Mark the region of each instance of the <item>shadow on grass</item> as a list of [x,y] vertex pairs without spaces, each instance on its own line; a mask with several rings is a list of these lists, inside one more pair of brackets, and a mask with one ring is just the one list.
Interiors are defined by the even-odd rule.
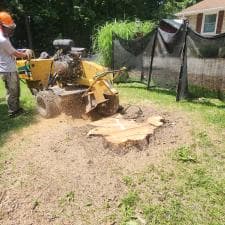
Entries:
[[203,99],[194,98],[190,98],[186,100],[188,101],[187,102],[198,105],[202,105],[208,107],[214,107],[220,109],[225,109],[225,103],[223,102],[222,101],[220,102],[224,104],[223,105],[219,105],[214,103],[209,100],[211,99],[207,99],[201,98]]
[[148,90],[152,92],[157,93],[164,95],[167,95],[174,96],[174,98],[176,98],[176,94],[177,95],[175,90],[165,89],[161,89],[154,87],[150,87]]
[[168,95],[176,97],[176,91],[171,89],[164,89],[153,86],[150,86],[150,88],[147,88],[147,85],[140,82],[130,82],[132,83],[121,84],[123,83],[118,84],[118,87],[121,87],[125,89],[134,89],[138,88],[136,89],[148,90],[149,92],[160,93],[158,94]]
[[[225,109],[224,94],[224,93],[217,91],[212,91],[204,88],[194,87],[196,86],[191,86],[189,89],[189,95],[187,101],[191,103],[206,106],[211,107],[215,107],[219,109]],[[213,102],[217,98],[219,102],[220,100],[220,104],[217,104]]]
[[224,101],[225,97],[224,93],[222,92],[224,91],[219,90],[215,91],[217,90],[210,90],[206,88],[202,87],[198,87],[196,86],[190,85],[188,89],[189,89],[189,94],[191,98],[210,98],[217,99],[215,98],[222,100],[220,101]]
[[8,110],[7,106],[5,102],[1,102],[1,99],[0,101],[0,144],[0,148],[2,147],[7,140],[7,136],[8,137],[10,133],[15,132],[24,127],[28,126],[36,121],[35,118],[35,113],[34,109],[29,109],[25,108],[25,113],[15,118],[9,118],[8,115]]
[[[213,107],[224,110],[225,108],[225,102],[219,98],[219,94],[221,94],[221,93],[210,91],[206,89],[200,88],[196,88],[196,86],[194,90],[192,86],[188,95],[188,96],[184,101],[192,104],[205,106],[208,107]],[[139,89],[144,90],[149,90],[149,93],[159,94],[163,96],[164,95],[170,96],[174,96],[174,100],[175,99],[177,94],[175,90],[173,89],[165,89],[152,86],[148,89],[146,85],[142,83],[143,84],[137,83],[121,83],[117,86],[126,89],[134,89],[132,90]],[[219,103],[217,102],[218,103],[212,102],[216,100],[214,99],[218,99]]]

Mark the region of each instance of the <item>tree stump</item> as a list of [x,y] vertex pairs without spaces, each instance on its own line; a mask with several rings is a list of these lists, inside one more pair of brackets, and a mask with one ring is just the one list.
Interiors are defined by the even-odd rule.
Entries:
[[163,126],[164,120],[162,117],[158,116],[149,117],[146,121],[142,123],[138,123],[133,120],[127,120],[119,115],[115,117],[111,117],[96,121],[90,124],[96,127],[89,131],[88,136],[102,136],[105,141],[105,145],[113,148],[119,150],[129,147],[134,146],[138,148],[142,148],[144,146],[149,143],[149,138],[154,132],[157,128]]

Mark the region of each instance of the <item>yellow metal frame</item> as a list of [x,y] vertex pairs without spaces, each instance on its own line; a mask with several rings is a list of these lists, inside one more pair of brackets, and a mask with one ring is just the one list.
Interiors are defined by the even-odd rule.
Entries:
[[[112,86],[113,77],[112,73],[102,77],[96,80],[96,75],[107,71],[107,68],[90,61],[82,60],[81,63],[81,67],[83,72],[83,76],[81,78],[77,78],[73,83],[77,84],[89,87],[88,88],[88,94],[94,94],[97,105],[98,104],[106,101],[104,94],[109,94],[114,95],[118,93]],[[52,69],[54,70],[54,63],[53,59],[31,59],[30,61],[22,60],[17,60],[17,67],[20,68],[25,66],[29,64],[30,74],[25,73],[20,73],[20,78],[32,81],[40,81],[43,87],[47,87],[48,82],[49,74],[53,72]]]
[[17,68],[19,68],[29,65],[30,73],[30,75],[25,72],[24,73],[20,73],[19,76],[22,80],[23,79],[34,81],[40,81],[43,86],[43,87],[47,87],[48,83],[49,74],[51,73],[51,68],[53,63],[53,59],[31,59],[30,61],[24,60],[17,60]]

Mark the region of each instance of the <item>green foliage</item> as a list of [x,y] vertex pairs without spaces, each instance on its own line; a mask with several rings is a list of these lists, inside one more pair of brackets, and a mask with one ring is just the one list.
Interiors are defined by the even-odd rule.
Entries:
[[139,201],[139,197],[137,192],[135,191],[129,191],[124,197],[121,201],[122,220],[121,225],[124,225],[128,223],[134,215],[134,211],[137,203]]
[[193,163],[197,162],[197,157],[193,151],[190,147],[181,147],[177,149],[175,153],[175,159],[179,161],[186,162],[195,162]]
[[141,33],[146,34],[153,30],[154,26],[155,26],[153,22],[134,22],[124,21],[118,22],[116,21],[111,23],[107,23],[103,26],[99,27],[94,37],[93,46],[94,51],[98,54],[99,54],[99,62],[104,65],[107,66],[111,66],[112,56],[112,37],[113,33],[126,40],[132,39],[135,38],[135,37],[137,33]]
[[161,1],[155,1],[153,0],[149,1],[143,0],[137,2],[133,0],[111,1],[92,1],[70,0],[64,1],[50,0],[37,1],[15,0],[7,1],[5,0],[0,2],[0,10],[4,10],[11,11],[18,26],[14,40],[16,47],[27,47],[28,43],[27,34],[25,30],[25,21],[26,17],[29,18],[34,48],[39,51],[47,50],[51,50],[52,42],[56,37],[70,38],[75,40],[76,45],[84,46],[86,47],[90,46],[91,36],[94,28],[105,23],[107,21],[111,21],[115,19],[120,20],[133,20],[136,18],[143,20],[158,20],[160,17],[160,10],[162,7]]
[[207,174],[206,170],[202,168],[196,168],[198,169],[194,169],[193,173],[188,176],[187,175],[187,180],[186,185],[192,188],[200,187],[208,189],[209,188],[213,185],[214,182],[212,177],[208,175]]
[[144,214],[149,224],[155,225],[158,224],[174,224],[172,225],[179,224],[183,224],[182,222],[186,219],[187,221],[187,215],[183,209],[183,207],[181,201],[177,199],[171,199],[164,205],[158,205],[150,204],[143,207]]
[[118,20],[129,21],[135,20],[137,18],[143,21],[149,20],[156,22],[163,18],[174,16],[173,14],[185,7],[195,3],[196,0],[124,0],[107,0],[103,1],[97,0],[68,0],[64,1],[52,0],[45,0],[39,1],[35,0],[31,1],[23,0],[0,0],[0,10],[6,10],[11,12],[17,24],[17,28],[15,34],[14,43],[17,48],[28,47],[28,41],[25,23],[27,17],[31,30],[34,49],[38,52],[45,50],[52,50],[52,41],[56,38],[72,38],[77,46],[90,47],[91,45],[91,36],[95,28],[103,25],[108,21]]
[[138,196],[137,192],[128,192],[126,196],[122,199],[122,205],[125,209],[129,209],[134,207],[138,199]]
[[161,15],[168,18],[168,17],[172,17],[173,18],[175,13],[176,13],[180,11],[185,8],[197,3],[202,0],[165,0],[161,11]]

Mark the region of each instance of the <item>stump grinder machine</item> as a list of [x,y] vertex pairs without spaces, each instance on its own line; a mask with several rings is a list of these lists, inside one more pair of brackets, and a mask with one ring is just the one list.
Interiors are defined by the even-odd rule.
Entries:
[[54,117],[64,111],[69,114],[86,115],[94,111],[102,115],[107,116],[111,115],[117,112],[119,107],[119,96],[117,90],[113,86],[113,79],[118,76],[124,69],[113,71],[109,71],[104,67],[97,64],[91,61],[86,60],[82,58],[78,48],[73,48],[73,41],[69,39],[60,39],[53,42],[56,52],[54,56],[50,58],[47,57],[35,58],[28,61],[23,59],[17,60],[17,66],[20,78],[24,79],[32,94],[36,96],[37,108],[40,115],[46,118]]

